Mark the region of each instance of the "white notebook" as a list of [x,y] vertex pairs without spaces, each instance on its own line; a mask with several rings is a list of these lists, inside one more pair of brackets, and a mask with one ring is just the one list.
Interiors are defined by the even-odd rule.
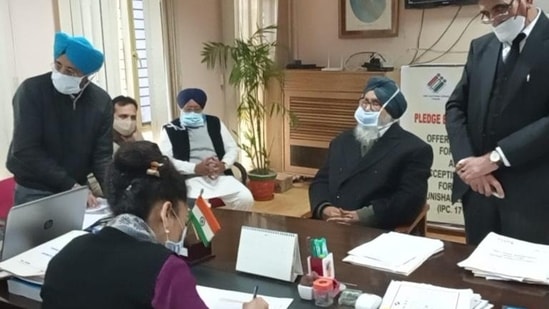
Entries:
[[301,259],[297,234],[285,232],[246,226],[242,226],[238,250],[236,269],[238,271],[291,282],[295,280],[297,276],[303,274],[303,268],[301,263]]

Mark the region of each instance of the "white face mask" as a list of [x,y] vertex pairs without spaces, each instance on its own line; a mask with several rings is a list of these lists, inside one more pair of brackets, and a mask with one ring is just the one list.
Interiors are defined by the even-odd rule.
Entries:
[[387,105],[400,91],[398,88],[393,95],[388,99],[379,111],[366,111],[360,106],[356,109],[354,117],[358,124],[364,127],[378,127],[380,114],[381,112]]
[[114,129],[115,130],[123,136],[129,136],[133,134],[136,130],[136,121],[131,119],[131,118],[122,119],[114,117],[113,127]]
[[[165,246],[167,248],[173,252],[179,255],[185,255],[186,249],[184,246],[184,243],[187,231],[187,224],[183,225],[179,219],[179,218],[176,214],[176,219],[181,226],[182,228],[182,232],[181,239],[177,242],[169,240],[169,238],[166,239]],[[174,214],[175,216],[175,211]]]
[[511,17],[494,27],[492,27],[493,32],[501,43],[506,43],[512,45],[513,40],[521,33],[525,26],[526,18],[520,15],[515,16]]
[[76,77],[63,74],[54,69],[51,75],[52,82],[57,91],[63,94],[69,95],[77,93],[81,91],[80,85],[84,77]]

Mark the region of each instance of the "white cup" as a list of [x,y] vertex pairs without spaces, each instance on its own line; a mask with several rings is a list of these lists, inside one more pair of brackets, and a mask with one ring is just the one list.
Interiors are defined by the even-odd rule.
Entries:
[[308,300],[312,300],[313,298],[313,290],[312,286],[307,286],[299,284],[298,283],[297,289],[298,287],[298,293],[301,299]]

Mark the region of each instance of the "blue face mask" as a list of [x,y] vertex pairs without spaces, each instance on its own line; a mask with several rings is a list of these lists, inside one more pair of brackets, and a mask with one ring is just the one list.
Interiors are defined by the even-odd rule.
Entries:
[[202,113],[190,112],[186,112],[182,111],[180,115],[180,119],[181,125],[185,126],[186,127],[200,127],[204,125],[204,117]]
[[377,127],[379,123],[379,119],[380,113],[387,105],[400,91],[398,88],[393,95],[388,99],[379,111],[368,111],[364,110],[360,105],[355,112],[354,116],[357,122],[361,125],[365,127]]

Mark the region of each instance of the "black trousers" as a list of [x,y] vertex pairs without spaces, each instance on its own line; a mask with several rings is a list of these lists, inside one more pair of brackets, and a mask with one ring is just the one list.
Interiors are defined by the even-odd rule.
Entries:
[[462,198],[465,223],[466,239],[468,244],[477,245],[483,240],[485,236],[491,232],[527,241],[549,245],[549,205],[542,205],[541,202],[527,203],[522,203],[516,199],[511,200],[507,198],[501,199],[494,197],[486,197],[470,190]]

